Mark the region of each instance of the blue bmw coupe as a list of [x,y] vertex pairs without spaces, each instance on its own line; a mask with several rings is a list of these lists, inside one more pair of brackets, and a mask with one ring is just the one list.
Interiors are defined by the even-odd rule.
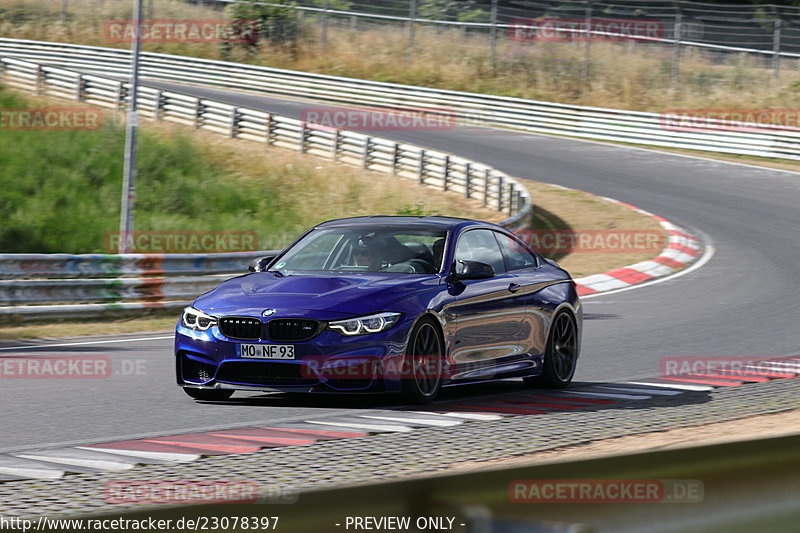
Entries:
[[254,259],[249,273],[223,282],[185,309],[177,327],[175,345],[177,382],[189,396],[201,400],[226,400],[235,390],[311,392],[399,392],[411,403],[429,403],[444,386],[518,377],[535,386],[566,387],[572,380],[580,350],[583,310],[569,273],[542,257],[509,231],[491,223],[447,217],[374,216],[333,220],[312,228],[275,257]]

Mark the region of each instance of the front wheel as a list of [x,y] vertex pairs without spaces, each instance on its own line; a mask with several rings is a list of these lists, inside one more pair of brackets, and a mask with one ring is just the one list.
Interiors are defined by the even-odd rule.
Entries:
[[423,318],[413,328],[406,353],[405,371],[401,377],[403,395],[410,403],[425,404],[432,402],[437,396],[442,384],[442,373],[444,358],[444,344],[438,325],[433,319]]
[[524,378],[525,383],[532,386],[554,388],[562,388],[568,386],[572,380],[576,368],[579,351],[578,344],[578,334],[575,322],[571,315],[567,312],[560,312],[553,320],[546,347],[543,372],[540,376]]
[[231,397],[234,391],[233,390],[217,389],[183,388],[184,392],[189,396],[197,400],[210,401],[221,401],[226,400]]

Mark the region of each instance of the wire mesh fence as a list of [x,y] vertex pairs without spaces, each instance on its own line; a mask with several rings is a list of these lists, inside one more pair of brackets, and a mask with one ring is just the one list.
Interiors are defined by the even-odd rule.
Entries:
[[[592,42],[626,43],[628,47],[646,46],[668,48],[672,56],[672,76],[676,82],[685,49],[704,49],[717,54],[744,53],[760,58],[760,66],[779,72],[782,58],[800,58],[800,7],[773,5],[734,5],[662,0],[626,0],[615,2],[588,0],[564,1],[550,0],[466,0],[462,2],[430,0],[298,0],[282,2],[257,2],[263,5],[280,6],[296,10],[302,24],[318,26],[320,42],[324,45],[330,27],[360,30],[382,27],[406,34],[409,58],[416,52],[419,27],[456,28],[466,37],[483,36],[482,46],[495,65],[500,47],[510,44],[519,49],[547,42],[571,43],[584,49],[583,69],[589,71]],[[198,4],[223,6],[233,4],[238,0],[193,0]]]

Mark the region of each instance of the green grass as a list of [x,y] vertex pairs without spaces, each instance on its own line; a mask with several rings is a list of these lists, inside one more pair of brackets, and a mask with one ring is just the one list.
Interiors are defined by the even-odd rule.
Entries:
[[[0,132],[0,219],[0,250],[7,252],[37,252],[48,253],[68,251],[86,253],[102,252],[105,234],[118,229],[123,168],[124,128],[109,123],[108,116],[103,128],[96,131]],[[297,218],[291,201],[280,201],[269,183],[226,179],[227,170],[204,154],[200,146],[189,137],[190,133],[177,133],[169,138],[142,131],[139,140],[138,178],[136,184],[136,230],[183,231],[246,230],[257,227],[279,232],[293,229],[290,221]],[[24,98],[0,89],[0,109],[31,107]]]

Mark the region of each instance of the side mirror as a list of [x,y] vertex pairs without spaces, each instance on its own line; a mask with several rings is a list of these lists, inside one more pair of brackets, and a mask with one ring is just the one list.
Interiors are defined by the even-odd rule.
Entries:
[[264,271],[266,267],[276,256],[264,256],[262,257],[258,257],[251,260],[248,268],[250,272],[260,272]]
[[491,265],[481,262],[465,260],[457,260],[455,263],[455,267],[451,278],[455,281],[488,279],[495,276],[495,271]]

